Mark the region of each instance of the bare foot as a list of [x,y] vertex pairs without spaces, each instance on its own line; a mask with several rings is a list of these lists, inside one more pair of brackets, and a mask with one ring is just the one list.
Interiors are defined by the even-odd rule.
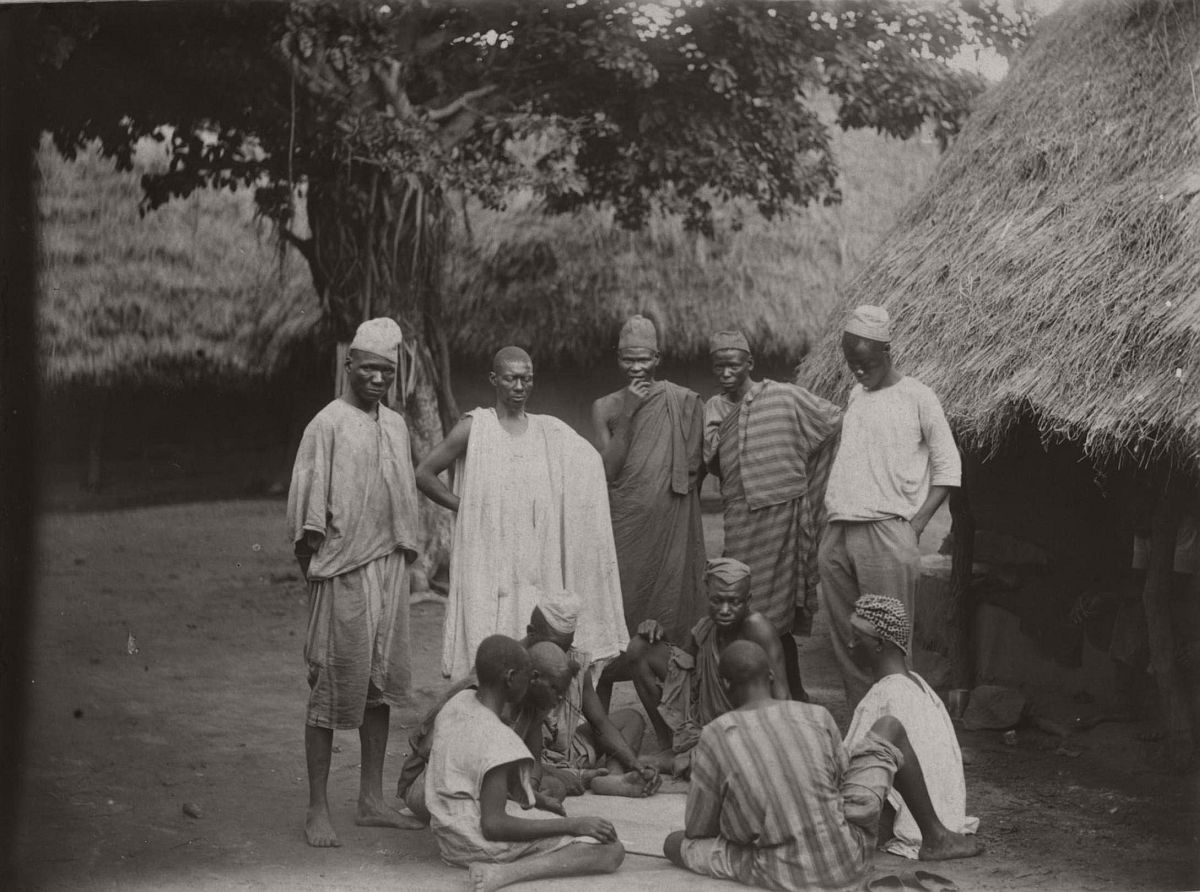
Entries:
[[968,858],[980,855],[984,849],[983,843],[974,836],[951,832],[947,832],[945,836],[935,842],[931,842],[926,838],[919,850],[919,859],[923,861],[932,861]]
[[472,892],[491,892],[502,887],[493,865],[478,862],[469,864],[469,881]]
[[310,846],[319,847],[337,847],[341,845],[329,816],[327,806],[311,806],[306,813],[305,830],[306,840]]
[[642,757],[644,763],[652,765],[658,769],[660,773],[667,774],[673,774],[675,767],[675,755],[672,750],[668,749]]
[[423,829],[428,825],[414,816],[401,814],[398,810],[379,802],[375,802],[368,800],[360,800],[355,822],[358,826],[383,827],[391,827],[409,830],[416,830]]
[[607,768],[601,768],[599,769],[584,769],[580,770],[579,775],[582,786],[586,789],[594,778],[606,776],[610,773]]
[[597,795],[613,796],[622,796],[632,798],[644,798],[655,793],[660,782],[658,778],[648,784],[635,770],[622,774],[610,775],[593,779],[590,789]]

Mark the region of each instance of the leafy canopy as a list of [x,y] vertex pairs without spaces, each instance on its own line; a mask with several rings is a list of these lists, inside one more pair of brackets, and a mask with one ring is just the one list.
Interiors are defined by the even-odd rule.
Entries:
[[147,209],[200,187],[258,186],[267,210],[280,219],[289,210],[286,186],[302,178],[331,184],[351,170],[377,170],[396,182],[463,191],[497,207],[514,187],[534,187],[554,212],[611,202],[622,224],[638,227],[657,203],[682,214],[690,226],[708,229],[712,200],[748,197],[768,219],[796,205],[839,198],[827,128],[808,101],[819,89],[834,96],[838,124],[908,137],[927,124],[942,141],[955,135],[983,81],[978,76],[949,67],[946,62],[970,42],[1008,53],[1022,44],[1030,22],[1024,14],[1005,15],[997,0],[971,0],[959,7],[904,0],[792,0],[780,3],[683,0],[646,4],[615,0],[452,2],[433,0],[305,0],[291,4],[103,4],[39,9],[41,63],[33,90],[57,144],[68,156],[93,139],[123,167],[130,167],[134,144],[145,135],[171,141],[170,169],[144,178]]

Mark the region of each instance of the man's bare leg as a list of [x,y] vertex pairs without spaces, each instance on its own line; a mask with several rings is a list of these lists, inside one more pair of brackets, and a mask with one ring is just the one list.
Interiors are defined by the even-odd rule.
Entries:
[[490,892],[515,883],[550,878],[612,873],[620,867],[626,852],[619,842],[603,844],[573,843],[549,854],[533,856],[508,863],[495,863],[475,862],[468,867],[472,892]]
[[615,683],[632,680],[631,670],[634,660],[629,651],[636,649],[636,642],[641,640],[635,636],[631,641],[626,652],[621,653],[606,666],[596,684],[595,689],[598,697],[605,710],[609,711],[613,687]]
[[334,847],[341,845],[332,824],[327,801],[327,783],[331,762],[333,730],[305,724],[305,748],[309,785],[309,801],[305,823],[305,833],[308,844],[315,847]]
[[[607,762],[607,775],[594,777],[589,784],[589,789],[597,795],[622,796],[633,798],[642,798],[648,794],[645,781],[632,772],[627,772],[618,761],[610,756]],[[622,709],[612,714],[610,718],[622,737],[636,755],[639,750],[641,740],[644,734],[645,724],[640,714],[631,709]],[[657,790],[658,783],[657,778],[650,792]]]
[[[667,675],[670,647],[665,641],[650,645],[641,639],[642,647],[636,648],[635,658],[631,667],[631,676],[640,701],[651,723],[661,752],[670,753],[673,745],[673,733],[658,710],[662,697],[662,684]],[[631,642],[630,652],[634,653],[635,649]]]
[[385,803],[382,790],[382,771],[389,731],[390,709],[385,703],[365,710],[362,724],[359,729],[361,751],[360,786],[356,824],[362,826],[394,827],[404,829],[419,829],[425,825],[415,818],[403,815]]
[[884,716],[874,723],[871,730],[897,747],[904,757],[904,765],[895,774],[894,785],[904,799],[922,834],[922,844],[919,850],[919,860],[944,860],[973,857],[983,852],[983,843],[974,837],[950,831],[939,819],[933,806],[919,760],[912,747],[902,723],[892,716]]

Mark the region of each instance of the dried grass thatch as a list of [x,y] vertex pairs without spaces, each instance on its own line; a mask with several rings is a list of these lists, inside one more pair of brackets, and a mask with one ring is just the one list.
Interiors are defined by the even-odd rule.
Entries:
[[[139,219],[138,204],[142,194],[137,172],[119,173],[95,152],[86,153],[75,163],[64,161],[47,142],[38,155],[40,228],[39,319],[38,332],[43,380],[52,387],[76,384],[107,386],[148,385],[167,390],[198,382],[235,385],[272,377],[286,369],[292,349],[305,341],[316,320],[317,306],[305,265],[296,257],[281,268],[267,233],[255,220],[249,194],[200,191]],[[140,154],[139,168],[159,162],[148,148]]]
[[843,205],[806,208],[785,219],[768,222],[750,210],[739,221],[736,207],[718,206],[716,234],[712,239],[685,232],[679,219],[668,215],[653,217],[644,231],[630,234],[615,225],[609,212],[589,211],[563,218],[545,217],[535,204],[499,212],[469,211],[470,237],[460,224],[455,230],[446,281],[453,352],[472,361],[488,359],[498,346],[509,342],[527,346],[541,362],[583,365],[611,356],[620,326],[629,315],[640,312],[657,320],[667,356],[680,360],[707,354],[707,339],[714,330],[743,328],[761,357],[794,362],[805,353],[843,285],[883,237],[903,205],[923,187],[937,162],[937,149],[929,140],[899,141],[864,132],[835,133],[832,141],[842,171]]
[[1075,0],[1041,23],[1034,40],[1007,79],[986,94],[922,196],[908,208],[855,282],[799,378],[830,395],[849,385],[837,342],[844,309],[859,303],[882,303],[894,316],[897,355],[904,370],[935,388],[967,447],[989,455],[1019,419],[1034,419],[1045,440],[1076,440],[1093,460],[1144,463],[1164,459],[1193,468],[1200,459],[1200,200],[1200,87],[1200,14],[1195,0]]

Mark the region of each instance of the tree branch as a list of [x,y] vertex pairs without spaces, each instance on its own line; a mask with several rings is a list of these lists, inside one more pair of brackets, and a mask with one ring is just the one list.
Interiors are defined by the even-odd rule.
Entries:
[[438,123],[453,116],[465,108],[470,103],[494,92],[498,89],[497,85],[485,85],[485,86],[469,91],[441,108],[426,110],[426,116],[431,122]]

